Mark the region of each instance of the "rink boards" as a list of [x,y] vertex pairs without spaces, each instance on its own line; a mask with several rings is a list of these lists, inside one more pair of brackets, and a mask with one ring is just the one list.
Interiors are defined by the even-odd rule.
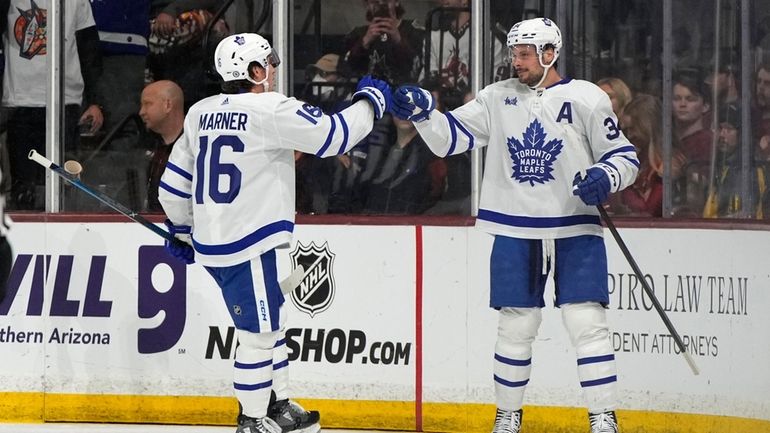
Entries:
[[[232,396],[232,367],[235,339],[225,304],[211,278],[199,264],[186,267],[165,254],[160,238],[135,223],[38,223],[16,223],[10,235],[16,257],[5,302],[0,305],[0,345],[3,354],[1,420],[36,421],[42,420],[230,424],[237,406]],[[497,323],[495,311],[488,308],[488,261],[492,238],[470,227],[335,225],[297,225],[293,246],[279,252],[279,275],[284,278],[297,262],[311,269],[300,287],[287,297],[289,313],[287,340],[291,363],[292,391],[304,404],[321,410],[326,427],[453,431],[489,431],[493,417],[492,358]],[[770,432],[770,314],[770,231],[752,230],[651,229],[621,229],[622,235],[702,371],[694,377],[615,243],[607,232],[611,305],[608,312],[618,364],[622,409],[618,414],[625,432]],[[534,349],[532,378],[526,394],[525,424],[528,431],[583,431],[586,427],[574,355],[551,296],[547,295],[543,322]]]

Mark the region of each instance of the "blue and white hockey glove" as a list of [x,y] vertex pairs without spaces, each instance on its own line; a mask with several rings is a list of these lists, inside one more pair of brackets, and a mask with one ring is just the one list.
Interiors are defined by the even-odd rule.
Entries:
[[611,167],[601,163],[593,166],[587,169],[585,177],[581,177],[581,173],[576,173],[573,182],[573,195],[579,196],[584,203],[591,206],[600,205],[606,201],[611,191],[618,188],[617,182],[618,176],[615,170]]
[[190,245],[191,241],[191,227],[187,226],[178,226],[173,224],[170,220],[166,219],[164,222],[170,234],[175,237],[175,241],[165,240],[165,249],[173,256],[188,265],[194,263],[194,248]]
[[405,85],[400,87],[394,92],[392,110],[395,116],[401,119],[415,122],[419,122],[428,118],[433,109],[435,109],[435,102],[431,93],[426,90],[416,86]]
[[380,120],[389,109],[391,104],[391,90],[389,85],[384,81],[374,78],[367,74],[359,80],[356,90],[352,97],[353,104],[360,99],[364,98],[371,103],[374,109],[376,120]]

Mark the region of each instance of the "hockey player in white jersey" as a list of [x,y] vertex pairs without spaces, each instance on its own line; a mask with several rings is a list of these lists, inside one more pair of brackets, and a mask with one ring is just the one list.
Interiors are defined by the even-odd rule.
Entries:
[[295,204],[294,149],[322,157],[343,154],[370,132],[374,121],[388,110],[391,91],[386,83],[367,77],[361,78],[350,107],[329,117],[318,108],[273,91],[278,57],[266,40],[257,34],[236,34],[221,40],[215,52],[215,66],[224,81],[221,94],[201,100],[190,108],[184,123],[184,134],[175,145],[161,180],[159,194],[170,231],[178,237],[188,239],[193,247],[166,243],[171,253],[190,264],[195,259],[211,274],[219,286],[237,331],[239,341],[234,364],[234,392],[242,408],[236,433],[315,433],[320,429],[318,412],[308,412],[288,398],[288,358],[285,337],[286,310],[277,277],[275,250],[290,243],[294,226]]
[[560,77],[554,66],[562,45],[561,34],[555,23],[542,17],[514,24],[506,39],[518,77],[489,85],[472,101],[446,114],[436,112],[431,93],[417,87],[403,86],[394,92],[393,111],[398,117],[410,119],[435,154],[445,156],[488,145],[476,226],[494,236],[490,268],[490,306],[500,311],[494,358],[494,380],[497,410],[493,433],[517,433],[521,427],[524,390],[530,378],[533,343],[540,325],[546,279],[553,272],[556,307],[560,307],[563,321],[576,351],[578,376],[588,408],[591,433],[617,433],[616,366],[604,309],[608,306],[607,262],[597,205],[601,205],[609,194],[633,184],[639,165],[635,150],[620,131],[608,96],[591,82]]

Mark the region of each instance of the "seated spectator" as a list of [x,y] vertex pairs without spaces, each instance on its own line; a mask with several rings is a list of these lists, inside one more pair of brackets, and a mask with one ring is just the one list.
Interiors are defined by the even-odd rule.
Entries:
[[325,54],[313,64],[306,66],[306,86],[302,93],[303,99],[320,108],[326,113],[335,113],[349,104],[349,99],[355,87],[355,83],[350,81],[350,72],[341,65],[339,54]]
[[[425,215],[470,215],[471,209],[471,152],[466,152],[439,159],[433,163],[433,171],[443,171],[443,184],[440,189],[440,197],[437,203],[426,211]],[[428,81],[421,86],[432,93],[436,102],[436,109],[440,111],[447,110],[443,97],[436,83]],[[460,105],[473,100],[473,94],[466,93]]]
[[422,139],[411,121],[406,121],[394,117],[393,121],[396,127],[396,140],[385,149],[385,154],[380,159],[366,193],[366,204],[364,208],[364,213],[373,214],[388,214],[411,215],[420,214],[430,207],[437,200],[439,191],[434,190],[434,181],[430,166],[431,162],[436,158]]
[[370,73],[388,81],[392,86],[415,81],[416,70],[424,37],[424,29],[416,21],[404,19],[405,9],[399,0],[364,0],[366,4],[366,18],[367,24],[353,29],[345,38],[346,53],[345,59],[353,75],[362,76]]
[[154,145],[151,152],[148,170],[147,200],[145,210],[152,212],[159,212],[163,211],[158,199],[158,191],[159,183],[174,144],[182,134],[184,123],[184,98],[182,89],[172,81],[162,80],[147,85],[142,92],[141,101],[141,108],[139,114],[148,129],[154,133],[152,138]]
[[622,126],[623,108],[632,100],[632,93],[629,87],[622,79],[614,77],[609,77],[598,80],[595,84],[608,94],[612,104],[613,111]]
[[[42,210],[44,206],[45,170],[27,158],[29,151],[34,149],[45,156],[47,90],[46,13],[47,1],[33,2],[26,0],[12,0],[4,3],[3,17],[0,21],[0,32],[4,34],[3,47],[5,58],[2,104],[7,114],[7,138],[12,186],[8,209],[20,210]],[[89,2],[85,0],[70,0],[64,11],[64,40],[62,44],[62,56],[65,66],[63,73],[64,121],[62,125],[65,145],[65,158],[77,158],[79,150],[79,123],[84,133],[93,134],[101,129],[103,118],[101,108],[102,102],[97,87],[102,69],[98,34]]]
[[720,108],[716,163],[706,202],[703,211],[703,218],[735,218],[742,217],[744,212],[748,217],[763,219],[767,212],[765,199],[767,194],[767,174],[764,167],[753,165],[750,177],[750,196],[744,196],[742,189],[742,148],[740,144],[740,135],[741,123],[740,110],[734,105],[727,105]]
[[[611,209],[617,214],[625,215],[662,217],[663,181],[662,126],[660,120],[662,116],[662,108],[659,99],[651,95],[645,94],[638,94],[628,103],[623,111],[622,123],[624,133],[630,142],[635,145],[640,164],[639,172],[635,182],[631,187],[627,188],[611,199]],[[672,178],[676,180],[681,174],[685,160],[683,155],[676,150],[672,163]]]

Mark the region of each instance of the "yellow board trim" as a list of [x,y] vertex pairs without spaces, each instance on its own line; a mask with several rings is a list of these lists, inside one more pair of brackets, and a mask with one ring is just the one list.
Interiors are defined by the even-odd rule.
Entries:
[[[90,422],[234,425],[237,403],[234,398],[218,397],[113,395],[97,395],[0,392],[0,422]],[[399,430],[415,430],[415,402],[299,399],[300,404],[322,412],[322,425],[327,428]],[[617,414],[623,433],[770,433],[770,421],[724,416],[624,410],[619,410]],[[493,405],[466,403],[423,403],[423,432],[486,433],[490,432],[495,410]],[[569,433],[587,430],[587,417],[585,409],[560,407],[525,407],[523,424],[528,433]]]

